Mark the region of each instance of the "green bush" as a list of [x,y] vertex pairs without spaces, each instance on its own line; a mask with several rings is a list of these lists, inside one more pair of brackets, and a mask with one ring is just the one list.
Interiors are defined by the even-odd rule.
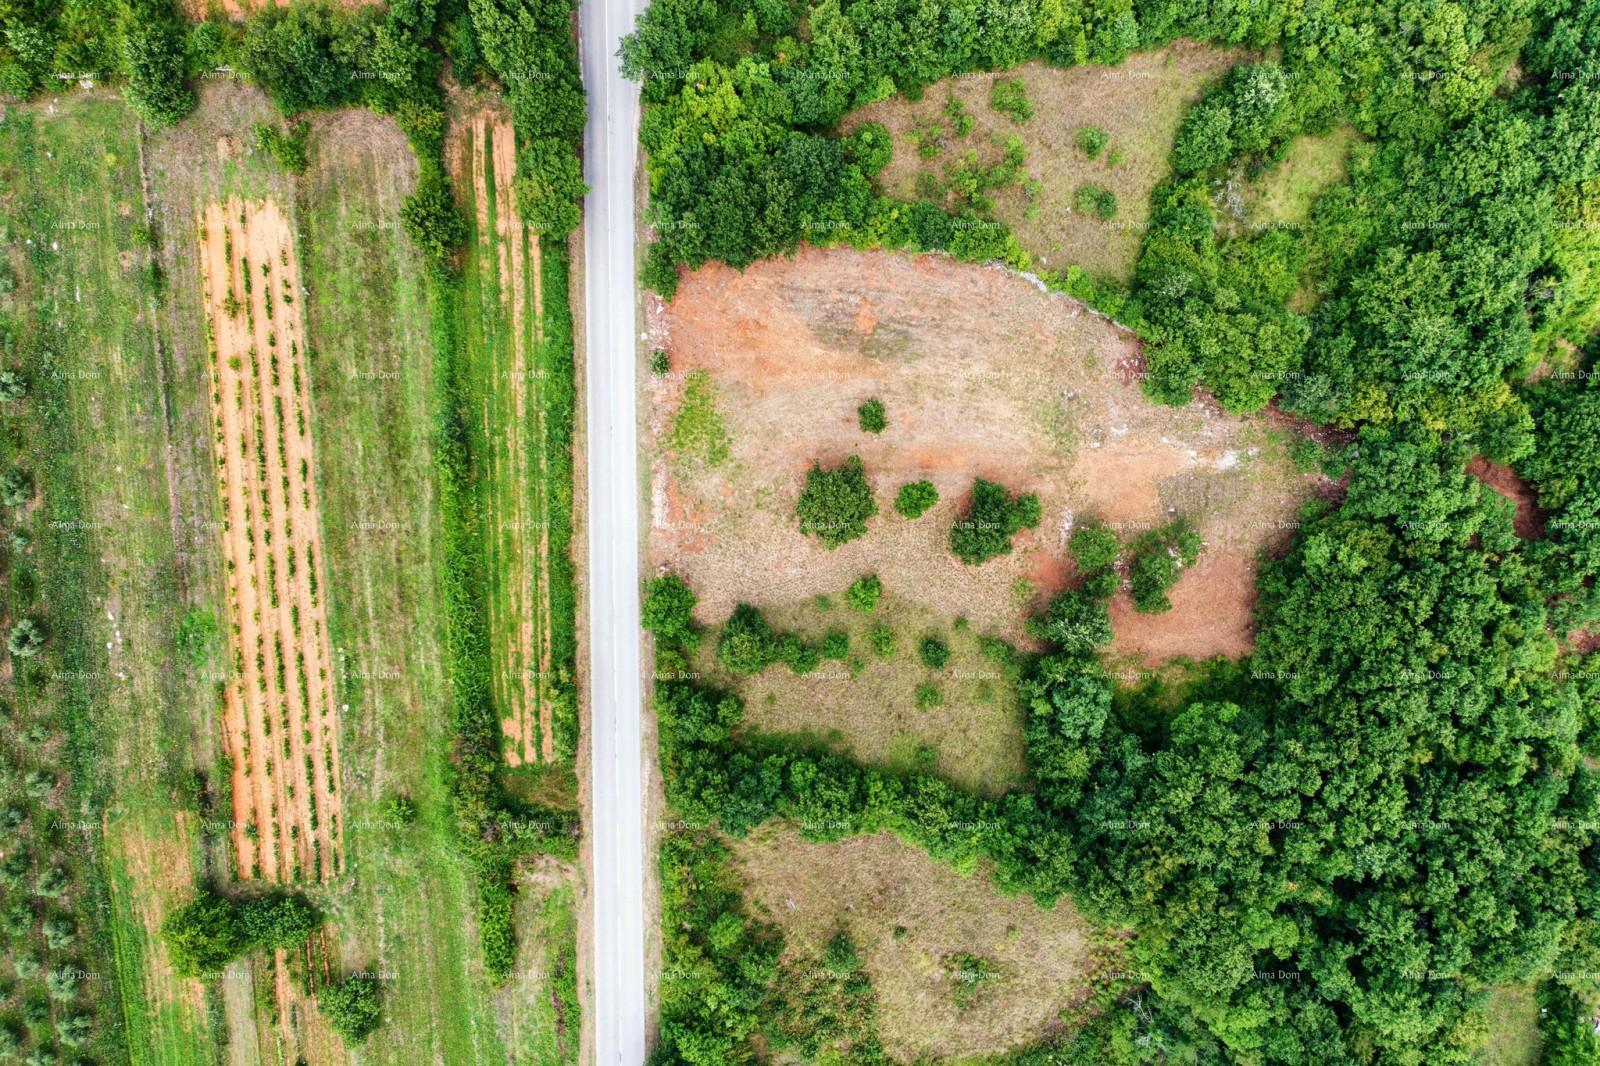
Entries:
[[919,657],[923,664],[930,669],[940,669],[944,667],[950,658],[950,649],[944,641],[935,635],[930,634],[925,636],[920,642],[918,647]]
[[44,646],[47,636],[44,626],[36,619],[27,616],[14,625],[8,640],[8,650],[13,657],[28,658],[35,656]]
[[848,633],[843,631],[830,631],[825,635],[820,650],[820,654],[823,659],[842,661],[848,657],[849,653],[850,642]]
[[254,137],[256,149],[268,153],[284,170],[297,174],[304,173],[308,165],[306,142],[309,131],[309,122],[300,121],[293,124],[288,131],[281,130],[276,124],[257,124],[254,128]]
[[321,920],[315,908],[302,897],[285,892],[236,901],[204,889],[194,899],[168,914],[161,931],[178,971],[192,975],[215,974],[235,958],[253,950],[291,949],[304,944]]
[[1087,183],[1077,187],[1074,200],[1075,208],[1079,213],[1091,214],[1100,219],[1108,221],[1115,218],[1118,206],[1115,194],[1105,187],[1091,183]]
[[1108,598],[1115,593],[1120,583],[1115,567],[1121,548],[1117,535],[1110,527],[1098,522],[1087,522],[1078,526],[1071,535],[1068,547],[1084,580],[1083,588],[1088,595],[1101,599]]
[[1166,527],[1141,535],[1130,547],[1131,558],[1129,584],[1135,609],[1143,613],[1162,613],[1172,608],[1166,593],[1178,579],[1183,569],[1193,565],[1202,546],[1200,537],[1185,520],[1180,519]]
[[668,352],[663,349],[656,349],[651,353],[650,368],[652,374],[657,377],[665,377],[670,371],[671,366]]
[[28,472],[19,468],[13,468],[0,475],[0,501],[11,506],[21,506],[27,504],[33,496],[34,484],[32,477]]
[[1019,79],[997,79],[992,83],[989,103],[993,110],[1009,115],[1013,122],[1020,124],[1029,121],[1033,116],[1033,110],[1028,100],[1024,83]]
[[380,986],[376,977],[368,974],[354,974],[318,992],[318,1006],[332,1028],[348,1043],[355,1043],[365,1040],[381,1024]]
[[933,484],[926,479],[902,485],[896,497],[894,506],[897,513],[908,519],[918,518],[938,502],[940,496]]
[[195,107],[196,97],[185,81],[188,65],[183,27],[175,16],[173,5],[165,0],[124,0],[121,22],[121,66],[127,80],[126,97],[131,107],[143,120],[158,128],[172,125],[188,115]]
[[915,693],[914,704],[916,709],[920,711],[937,707],[943,705],[943,694],[938,686],[930,682],[918,683]]
[[797,506],[801,533],[815,536],[831,549],[866,535],[868,520],[878,512],[860,457],[850,456],[838,467],[824,470],[819,464],[813,464]]
[[692,613],[698,599],[685,582],[673,573],[653,579],[648,585],[642,606],[641,615],[643,627],[654,634],[659,642],[667,644],[678,643],[692,644],[694,636]]
[[879,398],[871,398],[861,404],[858,408],[858,417],[860,429],[865,432],[876,434],[883,432],[887,428],[886,409],[884,404]]
[[1079,127],[1075,134],[1075,142],[1078,148],[1084,152],[1091,159],[1097,158],[1109,143],[1110,136],[1104,129],[1091,125]]
[[892,657],[895,651],[897,641],[894,629],[886,623],[879,623],[872,628],[869,634],[869,640],[875,653],[878,657],[886,659]]
[[455,200],[444,180],[436,174],[427,173],[404,202],[401,209],[401,220],[407,234],[422,252],[432,270],[443,272],[450,269],[456,250],[464,241],[467,233],[467,224],[457,207]]
[[17,402],[26,397],[28,389],[26,378],[17,370],[8,369],[0,371],[0,401],[9,402]]
[[980,478],[975,480],[970,504],[965,515],[955,523],[951,530],[949,543],[952,551],[968,565],[977,565],[1012,550],[1011,538],[1023,529],[1036,527],[1041,519],[1040,504],[1035,494],[1025,494],[1012,499],[1003,486]]
[[758,610],[748,605],[737,606],[723,627],[717,643],[718,660],[726,669],[739,674],[756,674],[776,663],[788,663],[800,673],[803,665],[810,662],[813,670],[816,664],[803,655],[805,650],[798,637],[773,630]]
[[847,592],[847,600],[854,609],[863,613],[871,613],[876,607],[881,595],[881,583],[877,575],[865,575],[852,583]]

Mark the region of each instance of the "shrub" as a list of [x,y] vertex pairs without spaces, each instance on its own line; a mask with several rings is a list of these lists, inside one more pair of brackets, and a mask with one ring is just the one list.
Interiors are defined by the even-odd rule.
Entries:
[[71,945],[77,935],[77,923],[72,917],[65,915],[56,915],[46,920],[43,926],[43,933],[47,946],[53,951],[60,951]]
[[918,518],[938,502],[940,496],[933,484],[925,479],[903,485],[897,494],[894,506],[897,513],[908,519]]
[[867,521],[878,512],[859,457],[851,456],[835,469],[825,469],[815,463],[807,477],[806,486],[799,499],[797,508],[801,533],[816,536],[830,549],[859,538],[867,532]]
[[980,478],[975,480],[970,504],[966,515],[955,523],[950,532],[950,548],[964,562],[974,566],[1012,550],[1011,538],[1023,529],[1036,527],[1040,520],[1040,504],[1035,494],[1025,494],[1012,500],[1004,486]]
[[416,822],[418,812],[414,803],[408,796],[402,793],[398,793],[386,797],[381,806],[381,817],[386,824],[398,828],[409,826]]
[[642,626],[656,636],[659,642],[667,644],[690,642],[693,635],[692,611],[698,599],[689,586],[677,575],[669,574],[652,580],[648,585],[641,612]]
[[861,404],[857,409],[859,425],[862,431],[877,434],[883,432],[887,426],[885,405],[879,398],[870,398]]
[[271,124],[259,124],[254,127],[254,137],[256,148],[267,153],[284,169],[292,173],[301,174],[306,170],[308,163],[306,141],[310,124],[299,120],[286,132]]
[[49,899],[58,899],[72,886],[72,880],[70,874],[63,868],[59,866],[52,866],[41,873],[35,882],[35,895]]
[[381,1021],[380,991],[377,979],[369,975],[358,974],[349,976],[341,981],[322,990],[318,997],[319,1007],[333,1029],[347,1042],[360,1042],[377,1029]]
[[1115,194],[1107,188],[1091,183],[1086,183],[1078,187],[1075,194],[1075,205],[1077,212],[1091,214],[1100,219],[1109,221],[1117,215],[1117,202]]
[[1033,111],[1027,97],[1024,83],[1019,79],[998,79],[991,85],[990,106],[993,110],[1009,115],[1013,122],[1021,124],[1033,118]]
[[302,897],[286,893],[275,893],[246,900],[237,906],[241,931],[253,946],[270,949],[286,949],[296,947],[304,943],[320,922],[320,916],[314,907]]
[[71,1048],[81,1047],[87,1042],[92,1029],[92,1017],[84,1012],[78,1011],[67,1015],[56,1024],[57,1037],[64,1046]]
[[26,397],[28,391],[26,378],[17,370],[8,369],[0,371],[0,401],[9,402],[16,402]]
[[43,798],[54,788],[57,778],[51,771],[43,768],[36,768],[29,771],[24,779],[24,789],[28,796],[35,799]]
[[456,248],[465,240],[467,226],[447,185],[436,173],[425,173],[414,191],[406,199],[401,210],[401,220],[406,232],[422,253],[433,270],[443,272],[449,270]]
[[824,636],[820,652],[821,657],[825,659],[842,661],[848,657],[850,641],[848,633],[844,631],[831,631]]
[[869,638],[873,651],[878,657],[886,659],[893,656],[896,646],[896,636],[892,627],[884,622],[874,626],[869,633]]
[[589,189],[582,177],[582,165],[572,145],[562,139],[553,137],[535,137],[519,152],[515,194],[519,211],[528,224],[541,234],[555,238],[563,238],[577,227],[581,219],[579,203]]
[[47,634],[41,622],[31,617],[25,617],[19,621],[13,629],[8,640],[8,649],[11,655],[18,658],[28,658],[37,655],[46,642]]
[[66,1002],[76,997],[81,981],[76,970],[62,967],[49,972],[46,976],[46,986],[51,999]]
[[1081,127],[1076,131],[1075,141],[1079,149],[1083,151],[1090,159],[1097,158],[1107,146],[1110,138],[1108,133],[1104,129],[1090,125]]
[[33,494],[33,480],[28,472],[19,468],[13,468],[0,475],[0,501],[11,506],[22,506],[29,502]]
[[181,25],[173,15],[173,6],[163,0],[127,0],[121,22],[121,64],[127,79],[126,96],[131,107],[144,120],[157,127],[172,125],[188,115],[196,104],[195,94],[184,82],[187,65],[185,40]]
[[193,900],[167,915],[161,932],[178,971],[193,976],[215,974],[235,958],[254,948],[287,949],[303,945],[321,918],[305,898],[282,892],[238,902],[204,889]]
[[943,695],[938,686],[930,682],[919,683],[916,689],[914,703],[917,710],[926,710],[943,705]]
[[847,592],[847,600],[852,608],[863,613],[871,613],[876,607],[881,595],[881,584],[877,575],[865,575],[852,583]]
[[189,610],[180,621],[175,637],[175,642],[179,651],[185,655],[196,669],[202,668],[209,661],[218,631],[216,620],[210,612],[200,608]]
[[1143,613],[1162,613],[1172,608],[1166,594],[1184,569],[1194,564],[1202,545],[1199,535],[1182,519],[1168,526],[1141,536],[1130,549],[1133,557],[1130,567],[1130,589],[1136,610]]
[[670,359],[668,353],[663,349],[657,349],[652,352],[650,360],[650,368],[653,375],[657,377],[663,377],[670,372]]
[[1120,582],[1114,567],[1120,552],[1120,544],[1116,534],[1109,526],[1095,522],[1087,522],[1076,528],[1069,541],[1069,549],[1084,580],[1083,587],[1087,594],[1098,599],[1108,598],[1116,592]]
[[726,669],[741,674],[756,674],[776,663],[785,662],[794,664],[804,650],[797,636],[780,634],[771,628],[756,608],[742,604],[737,606],[722,630],[717,647],[718,660]]
[[931,669],[940,669],[944,667],[950,658],[950,650],[947,644],[937,636],[931,634],[925,636],[918,645],[919,657],[925,666]]

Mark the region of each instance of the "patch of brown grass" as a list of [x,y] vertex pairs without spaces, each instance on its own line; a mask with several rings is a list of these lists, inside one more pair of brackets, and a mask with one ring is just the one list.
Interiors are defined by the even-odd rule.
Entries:
[[[884,192],[901,199],[916,199],[919,173],[942,177],[972,148],[985,166],[1000,161],[1006,136],[1019,136],[1027,151],[1025,175],[1039,184],[1035,206],[1020,185],[994,195],[994,217],[1007,224],[1040,263],[1060,270],[1073,263],[1090,271],[1127,279],[1136,261],[1148,219],[1150,191],[1167,175],[1170,147],[1185,111],[1209,82],[1246,57],[1244,53],[1181,40],[1155,51],[1137,54],[1115,67],[1089,66],[1061,69],[1034,62],[1003,72],[963,75],[928,86],[919,102],[899,96],[867,106],[846,117],[840,125],[848,132],[867,122],[882,122],[892,134],[895,158],[877,179]],[[991,85],[1000,80],[1021,80],[1035,117],[1022,125],[989,107]],[[1087,182],[1112,190],[1118,201],[1118,216],[1106,222],[1075,210],[1077,188]],[[943,122],[945,147],[938,159],[923,160],[911,138],[916,129]],[[1076,146],[1077,131],[1084,126],[1097,126],[1111,135],[1108,147],[1093,160]],[[972,133],[959,139],[941,112],[950,96],[960,100],[973,121]]]
[[[999,895],[985,871],[965,877],[886,833],[823,845],[802,840],[788,827],[769,824],[742,841],[732,841],[733,861],[745,881],[747,901],[754,911],[783,928],[790,957],[816,957],[841,929],[851,936],[877,995],[881,1041],[891,1055],[903,1061],[1003,1052],[1036,1042],[1058,1027],[1060,1014],[1080,996],[1095,966],[1095,930],[1065,899],[1045,910],[1026,897]],[[964,1010],[958,1003],[949,958],[964,953],[987,960],[995,972]]]

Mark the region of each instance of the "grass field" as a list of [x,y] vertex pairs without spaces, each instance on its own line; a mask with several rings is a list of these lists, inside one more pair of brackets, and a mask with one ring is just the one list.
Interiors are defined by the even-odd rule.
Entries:
[[[348,1057],[299,985],[307,959],[248,959],[207,983],[177,978],[157,936],[162,917],[204,877],[235,878],[227,811],[221,696],[231,675],[223,507],[215,470],[207,319],[194,239],[204,206],[233,196],[280,206],[301,282],[282,287],[304,317],[308,466],[319,504],[332,690],[344,758],[334,780],[343,799],[345,871],[310,894],[329,919],[309,963],[318,984],[345,971],[380,975],[385,1021],[356,1057],[369,1062],[568,1062],[566,975],[573,950],[571,885],[557,877],[519,915],[527,971],[513,988],[493,989],[483,969],[474,919],[476,888],[454,854],[455,826],[446,779],[448,688],[443,659],[432,346],[423,268],[399,224],[399,209],[417,167],[394,124],[364,113],[335,113],[315,119],[310,173],[293,180],[248,147],[250,126],[269,117],[262,97],[225,79],[206,80],[198,113],[170,131],[142,132],[119,100],[79,94],[8,108],[0,130],[0,215],[8,242],[35,239],[32,255],[17,255],[18,297],[45,314],[17,326],[17,356],[38,383],[20,415],[5,419],[8,456],[32,439],[50,443],[28,462],[41,489],[26,518],[37,552],[6,561],[11,574],[37,585],[53,637],[19,711],[63,724],[59,763],[91,769],[76,784],[88,803],[80,808],[64,783],[49,802],[94,815],[70,822],[85,901],[100,893],[106,921],[81,926],[117,965],[85,986],[80,1003],[99,1002],[108,1024],[119,1013],[133,1063],[339,1063]],[[398,795],[415,805],[416,820],[404,825],[389,814]],[[7,617],[33,608],[12,595]],[[99,1060],[122,1058],[109,1042]]]
[[566,286],[547,296],[552,266],[564,270],[565,258],[547,265],[538,236],[517,217],[512,193],[515,159],[511,122],[502,110],[468,97],[458,106],[449,153],[453,180],[471,231],[462,264],[460,323],[466,380],[473,385],[467,400],[479,413],[470,423],[472,452],[481,458],[482,523],[490,582],[488,601],[490,635],[495,657],[495,700],[502,716],[507,766],[570,764],[574,742],[575,618],[568,547],[571,535],[572,351],[551,316],[564,310]]
[[[714,639],[704,642],[693,665],[713,687],[736,687],[746,699],[745,729],[796,737],[870,764],[906,771],[932,771],[975,793],[1000,794],[1026,781],[1021,712],[1016,696],[1008,649],[996,644],[986,655],[978,632],[928,611],[889,589],[871,615],[851,609],[842,594],[813,599],[763,612],[775,629],[800,634],[808,644],[818,645],[829,631],[849,634],[850,652],[845,660],[825,661],[818,670],[802,676],[780,665],[748,679],[738,679],[717,666]],[[939,670],[928,669],[918,658],[918,643],[927,635],[935,635],[950,647],[950,660]],[[893,638],[887,655],[873,647],[873,629],[886,626]],[[918,706],[918,692],[931,690],[938,695],[938,705]]]
[[[95,952],[78,956],[80,967],[95,972],[80,995],[105,1025],[119,1012],[133,1063],[211,1062],[214,1050],[199,985],[174,980],[150,944],[175,882],[186,885],[198,860],[193,821],[183,811],[190,744],[205,744],[211,724],[191,720],[192,707],[215,707],[207,679],[174,657],[174,636],[187,610],[193,572],[174,547],[174,529],[183,519],[169,491],[168,411],[162,357],[153,326],[158,290],[142,211],[139,142],[128,110],[110,96],[79,95],[31,105],[9,105],[0,132],[3,231],[15,250],[20,314],[7,344],[31,380],[30,398],[18,418],[6,418],[8,439],[19,435],[40,492],[24,525],[36,549],[37,577],[19,555],[8,561],[7,585],[14,610],[23,587],[36,582],[54,641],[29,672],[40,671],[38,685],[19,677],[19,711],[64,732],[58,769],[75,771],[68,836],[59,836],[54,860],[72,863],[82,888],[83,930]],[[96,956],[115,962],[111,974],[93,964]],[[64,785],[56,793],[65,811],[70,793]]]
[[[865,122],[883,122],[893,137],[894,158],[877,179],[882,190],[900,199],[931,199],[954,208],[962,205],[952,188],[960,184],[962,169],[993,168],[1004,156],[1007,138],[1017,137],[1026,156],[1016,180],[991,193],[992,217],[1006,224],[1040,264],[1061,271],[1074,264],[1089,272],[1127,280],[1136,262],[1148,217],[1150,192],[1167,173],[1170,148],[1186,108],[1213,79],[1242,58],[1242,53],[1181,41],[1150,52],[1134,54],[1116,67],[1088,66],[1059,70],[1034,61],[1005,72],[966,74],[927,87],[916,102],[899,95],[853,112],[840,125],[848,131]],[[990,105],[992,87],[999,81],[1020,81],[1034,117],[1020,123]],[[1103,220],[1082,209],[1076,196],[1085,184],[1107,189],[1116,197],[1115,217]],[[1093,127],[1110,138],[1093,158],[1077,145],[1078,130]],[[954,100],[965,117],[956,119]]]

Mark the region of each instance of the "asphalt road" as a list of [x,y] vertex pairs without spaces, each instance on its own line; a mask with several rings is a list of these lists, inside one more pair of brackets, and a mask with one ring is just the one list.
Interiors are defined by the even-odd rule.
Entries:
[[616,56],[621,36],[629,31],[646,0],[583,0],[580,12],[581,60],[588,101],[584,170],[591,190],[585,205],[585,263],[591,706],[591,833],[594,952],[594,1042],[596,1066],[640,1066],[645,1057],[644,857],[641,722],[642,709],[639,538],[639,479],[636,412],[636,291],[634,189],[639,96],[637,86],[621,77]]

